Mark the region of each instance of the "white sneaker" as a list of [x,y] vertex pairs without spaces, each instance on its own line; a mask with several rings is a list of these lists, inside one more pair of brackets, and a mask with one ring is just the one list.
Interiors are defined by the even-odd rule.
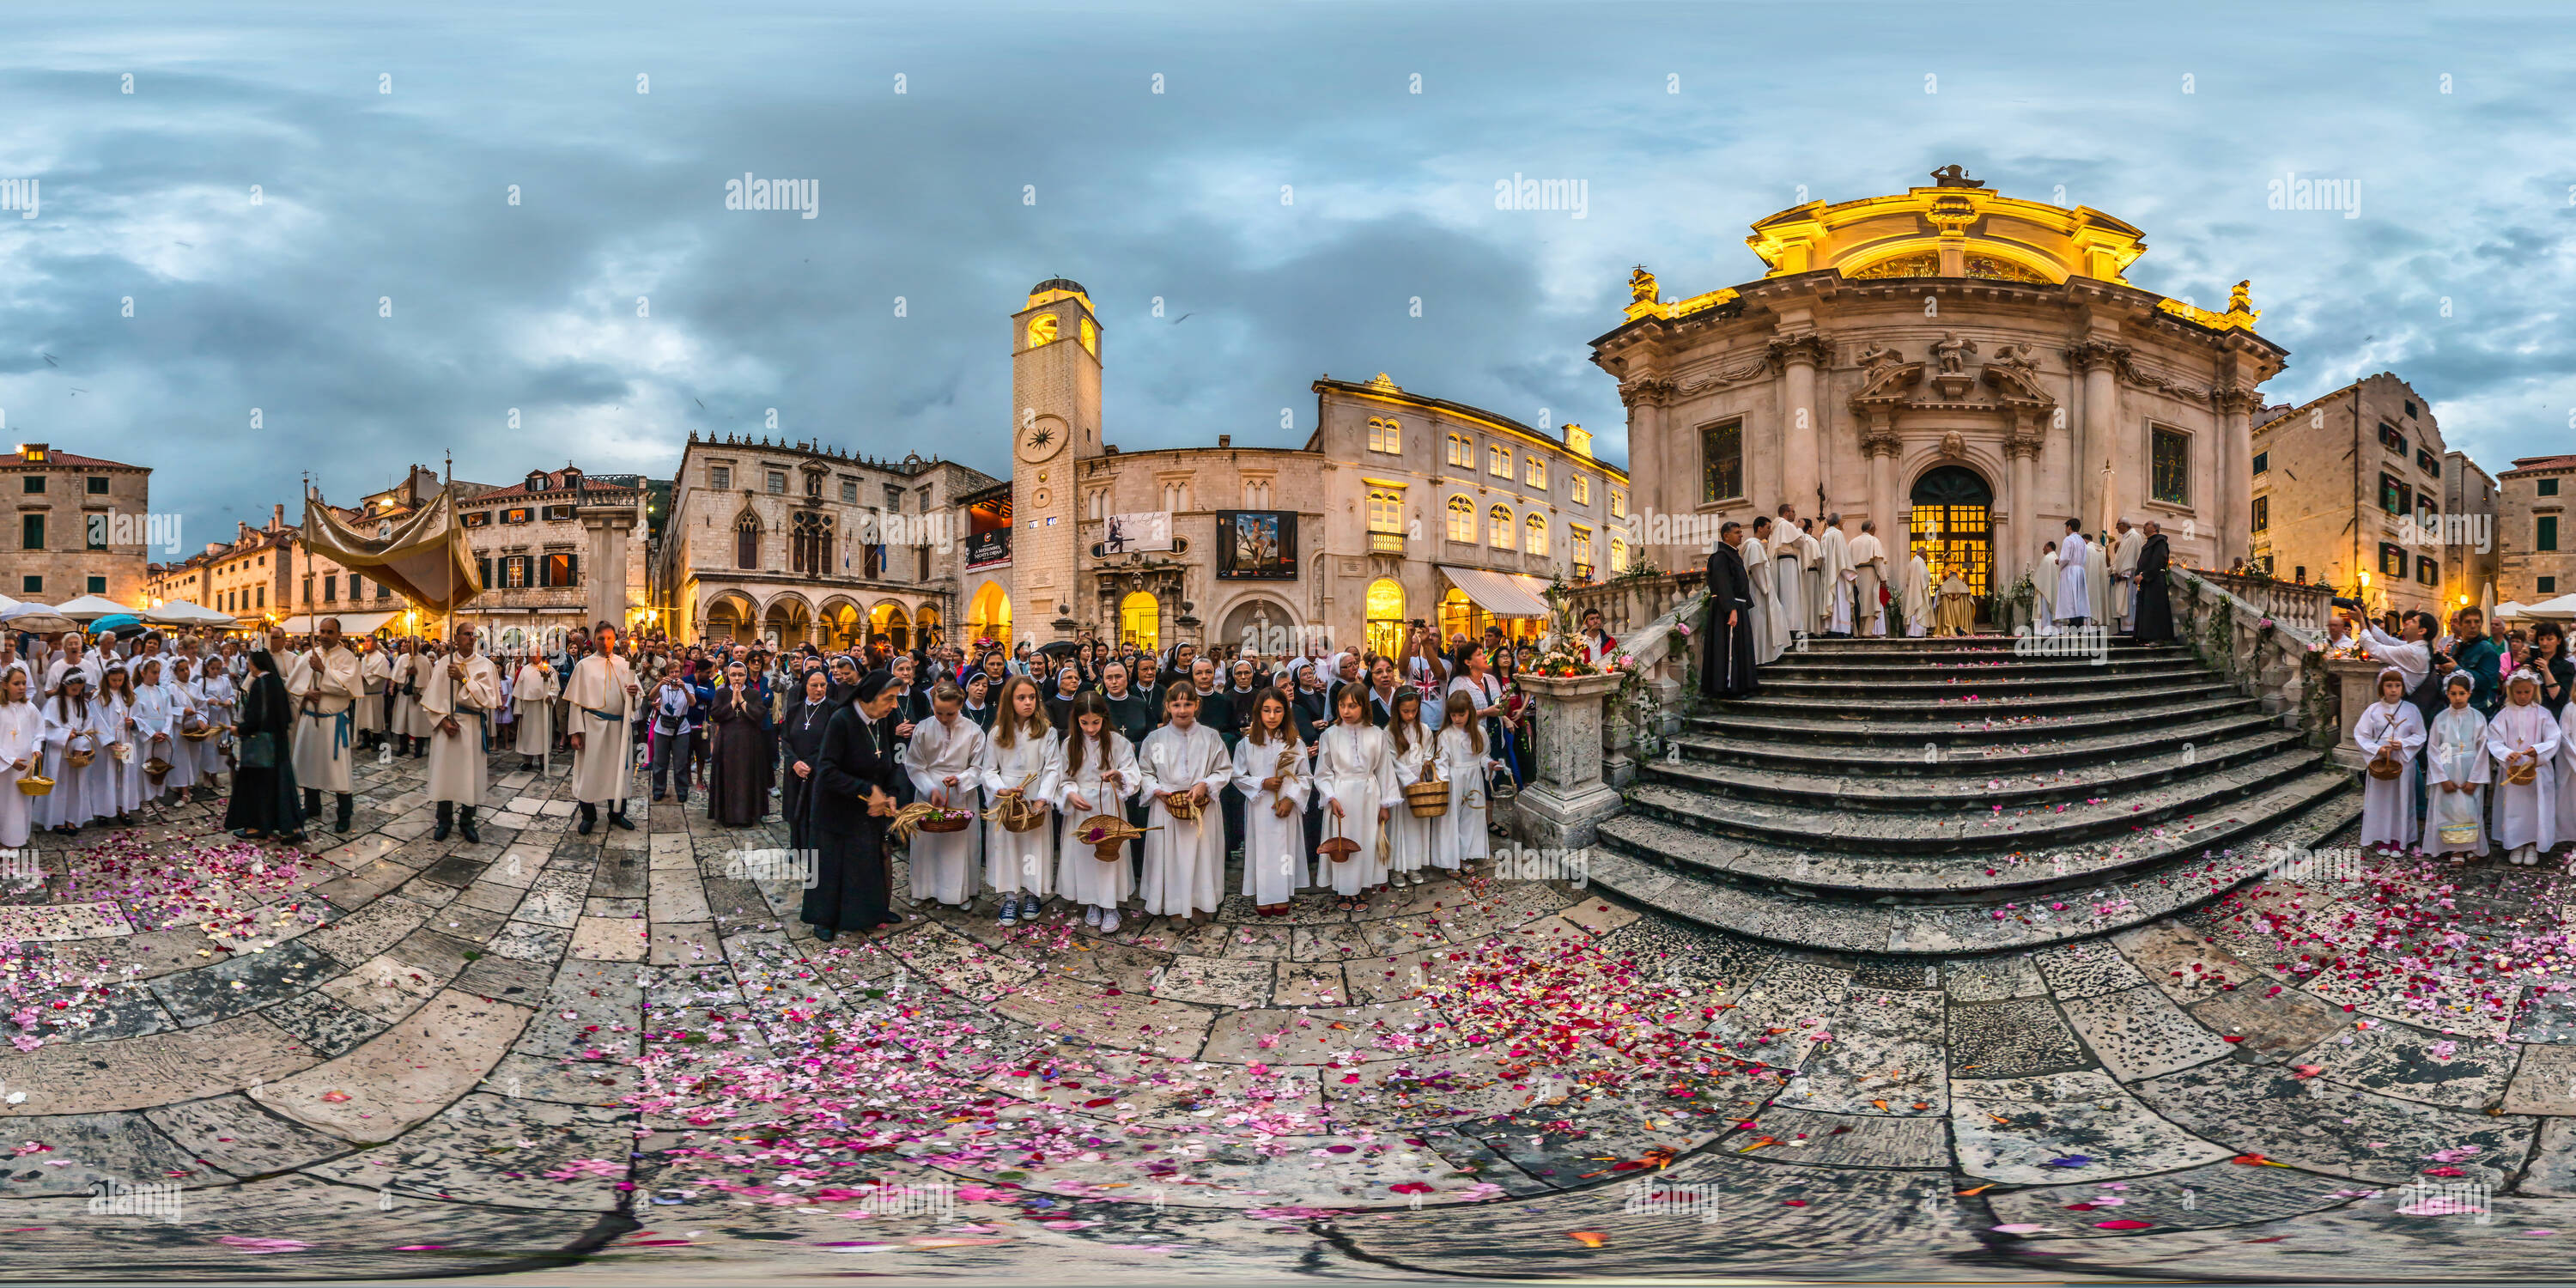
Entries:
[[1103,934],[1114,934],[1119,929],[1121,924],[1119,911],[1113,907],[1103,911],[1100,929]]
[[1084,926],[1095,929],[1100,926],[1102,918],[1102,910],[1097,907],[1087,907],[1084,916]]

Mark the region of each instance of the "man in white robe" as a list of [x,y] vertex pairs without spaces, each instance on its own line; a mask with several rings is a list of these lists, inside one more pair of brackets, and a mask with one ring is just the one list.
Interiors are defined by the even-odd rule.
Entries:
[[1780,607],[1779,616],[1793,638],[1809,634],[1814,619],[1808,608],[1805,547],[1813,544],[1796,523],[1793,505],[1779,506],[1779,520],[1763,543],[1771,551],[1774,570],[1771,587]]
[[296,782],[304,788],[305,816],[319,818],[321,792],[328,790],[336,796],[336,818],[332,831],[346,834],[351,828],[352,808],[351,738],[355,703],[363,692],[360,658],[344,644],[340,620],[333,616],[322,621],[317,648],[295,658],[285,685],[298,706],[291,756]]
[[2059,547],[2057,584],[2052,597],[2057,621],[2081,624],[2092,614],[2088,566],[2093,556],[2081,533],[2079,521],[2068,519],[2065,524],[2066,534]]
[[428,792],[437,809],[433,840],[445,840],[453,821],[468,843],[480,843],[475,807],[488,789],[488,761],[491,717],[501,704],[499,674],[490,659],[475,652],[476,628],[468,622],[454,627],[455,650],[431,670],[422,689],[421,706],[433,723],[428,758]]
[[633,757],[631,726],[641,692],[629,662],[616,651],[617,629],[605,621],[595,627],[599,647],[576,664],[563,690],[571,714],[567,729],[575,750],[571,791],[581,810],[577,833],[587,835],[596,827],[598,802],[610,804],[610,825],[632,831],[635,825],[626,817]]
[[1823,535],[1820,539],[1819,569],[1823,596],[1818,619],[1821,632],[1828,636],[1847,637],[1851,636],[1854,617],[1852,591],[1857,579],[1851,565],[1849,540],[1840,529],[1840,515],[1827,515]]
[[1907,637],[1918,638],[1926,636],[1930,627],[1932,611],[1929,570],[1926,560],[1919,551],[1912,556],[1904,577],[1903,598],[1903,613]]
[[549,768],[555,704],[561,693],[558,674],[542,654],[530,654],[513,679],[512,696],[518,723],[517,746],[523,756],[522,769]]
[[2109,569],[2113,583],[2110,609],[2122,631],[2134,630],[2136,607],[2136,576],[2139,558],[2145,544],[2145,535],[2126,519],[2120,519],[2116,525],[2117,535],[2110,550]]
[[[975,810],[980,800],[974,774],[986,741],[982,728],[962,715],[963,693],[944,683],[931,695],[932,716],[917,723],[897,754],[898,765],[913,785],[916,801]],[[937,902],[962,909],[977,897],[984,881],[981,869],[982,827],[972,825],[955,833],[914,832],[908,844],[911,892],[915,903]]]
[[1767,664],[1777,659],[1785,649],[1786,622],[1780,617],[1780,605],[1772,586],[1775,569],[1759,534],[1771,529],[1771,520],[1757,517],[1755,524],[1756,534],[1739,547],[1753,591],[1753,641],[1756,664]]
[[1887,562],[1883,546],[1876,534],[1874,520],[1864,520],[1859,535],[1850,542],[1850,556],[1856,578],[1854,617],[1856,634],[1868,636],[1885,635],[1885,611],[1879,594],[1887,582]]

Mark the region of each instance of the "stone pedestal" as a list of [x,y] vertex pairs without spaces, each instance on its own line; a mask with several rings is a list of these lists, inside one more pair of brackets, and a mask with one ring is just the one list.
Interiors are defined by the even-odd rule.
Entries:
[[1597,822],[1620,809],[1624,798],[1602,779],[1604,702],[1623,682],[1618,674],[1562,678],[1550,678],[1523,674],[1518,683],[1535,699],[1539,734],[1535,760],[1535,778],[1514,797],[1515,833],[1524,844],[1543,849],[1577,849],[1593,843]]
[[587,541],[580,572],[585,598],[586,619],[580,626],[586,632],[602,621],[614,625],[623,637],[629,628],[626,578],[628,537],[636,517],[631,505],[584,506],[578,513]]
[[2326,665],[2339,701],[2338,737],[2331,751],[2337,762],[2355,770],[2366,768],[2368,758],[2354,742],[2354,733],[2361,715],[2376,698],[2373,689],[2378,676],[2385,668],[2383,663],[2372,659],[2337,658],[2328,660]]

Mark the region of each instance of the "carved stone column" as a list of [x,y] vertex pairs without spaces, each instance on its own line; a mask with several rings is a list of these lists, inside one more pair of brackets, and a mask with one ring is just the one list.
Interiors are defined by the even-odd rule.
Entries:
[[2234,560],[2250,557],[2251,499],[2250,417],[2262,400],[2252,390],[2224,389],[2213,394],[2212,400],[2221,420],[2216,463],[2217,501],[2214,522],[2216,541],[2215,565],[2222,569],[2234,568]]
[[1825,480],[1820,450],[1822,409],[1816,399],[1816,368],[1828,359],[1830,347],[1822,337],[1812,332],[1772,340],[1769,353],[1784,375],[1781,438],[1783,501],[1796,505],[1803,511],[1815,506],[1819,512],[1832,508],[1830,498],[1818,499]]
[[2031,568],[2037,553],[2036,547],[2047,539],[2042,525],[2036,521],[2037,506],[2033,478],[2036,460],[2042,448],[2042,439],[2034,432],[2026,436],[2017,434],[2007,441],[2008,462],[2007,503],[2011,523],[1994,538],[2001,550],[2004,586],[2016,581]]
[[2066,356],[2084,375],[2083,421],[2080,453],[2075,462],[2077,475],[2070,499],[2074,514],[2088,529],[2102,522],[2104,476],[2119,436],[2117,367],[2129,352],[2127,346],[2107,341],[2085,341],[2070,348]]
[[628,534],[636,519],[633,507],[627,505],[582,506],[577,512],[587,538],[582,579],[587,617],[584,630],[602,621],[612,623],[622,633],[628,629],[626,572]]
[[1867,457],[1868,483],[1868,517],[1876,522],[1878,536],[1889,549],[1891,566],[1903,566],[1911,540],[1903,521],[1904,508],[1898,496],[1897,465],[1901,447],[1889,408],[1873,407],[1862,433],[1861,446]]
[[[1698,502],[1699,479],[1679,476],[1678,466],[1691,455],[1679,444],[1667,442],[1663,402],[1671,393],[1670,383],[1647,376],[1622,384],[1620,393],[1629,413],[1629,467],[1631,512],[1641,515],[1639,536],[1650,535],[1651,510],[1671,515],[1691,513]],[[1639,542],[1639,557],[1663,568],[1676,567],[1674,548]]]

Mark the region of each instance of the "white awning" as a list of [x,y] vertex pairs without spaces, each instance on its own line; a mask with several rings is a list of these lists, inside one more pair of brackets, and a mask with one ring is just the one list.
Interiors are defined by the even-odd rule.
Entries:
[[1472,600],[1489,613],[1506,617],[1546,617],[1550,611],[1544,596],[1545,584],[1532,577],[1490,570],[1438,565],[1439,571]]
[[2524,614],[2535,619],[2561,621],[2576,619],[2576,592],[2533,604],[2523,610]]

